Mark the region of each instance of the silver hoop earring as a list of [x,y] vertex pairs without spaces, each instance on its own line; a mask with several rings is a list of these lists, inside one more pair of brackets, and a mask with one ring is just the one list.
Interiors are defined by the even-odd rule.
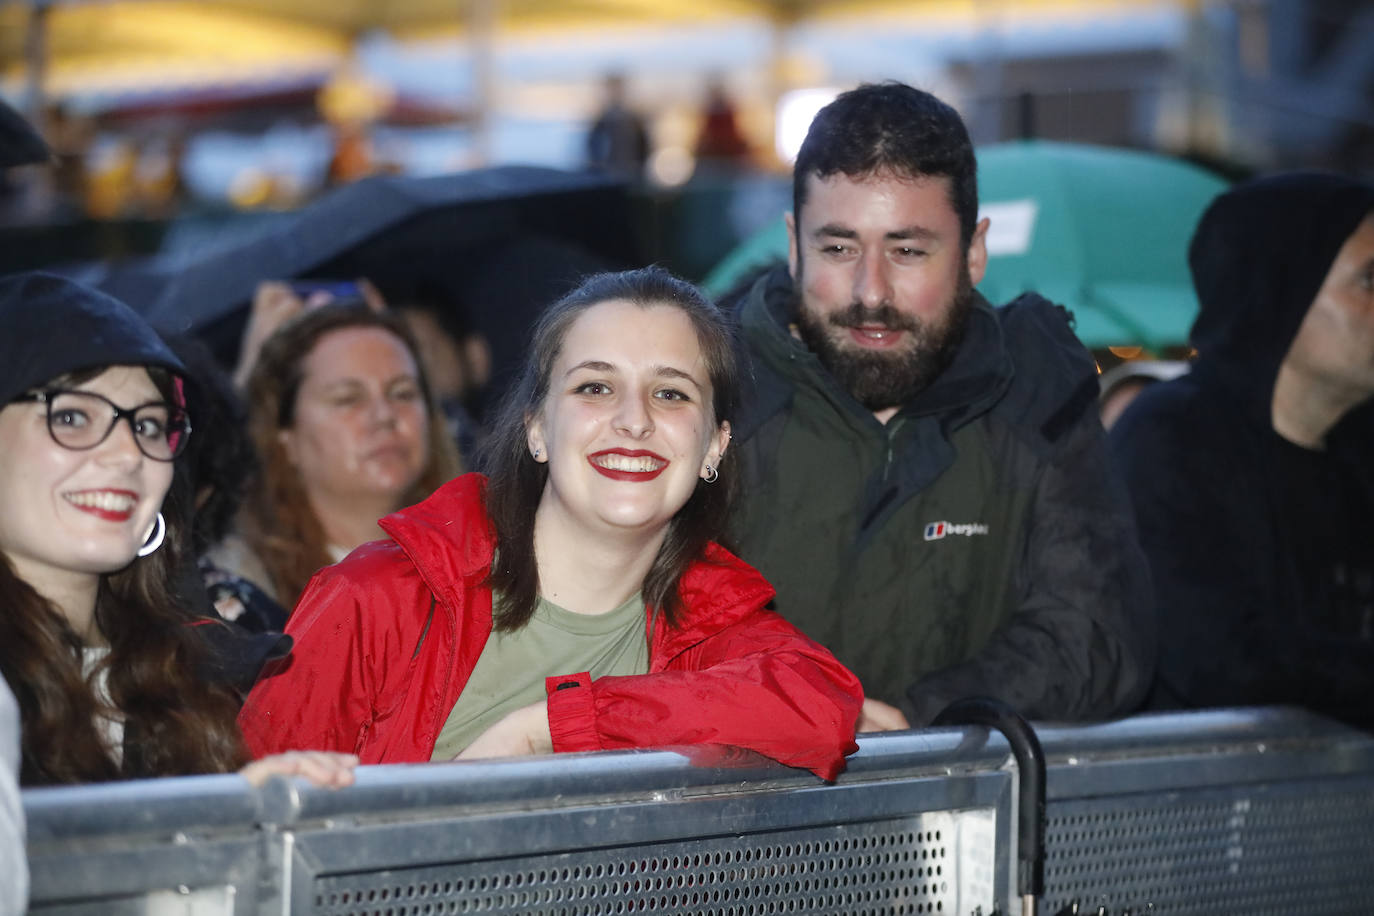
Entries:
[[703,479],[707,484],[714,483],[719,477],[719,471],[713,466],[707,463],[706,467],[707,473]]
[[166,533],[166,526],[163,514],[159,511],[156,516],[152,529],[147,539],[137,552],[138,557],[145,557],[157,551],[164,542]]

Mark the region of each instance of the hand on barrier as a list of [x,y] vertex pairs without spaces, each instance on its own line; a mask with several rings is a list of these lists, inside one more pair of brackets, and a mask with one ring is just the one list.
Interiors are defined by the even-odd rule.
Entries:
[[306,779],[316,786],[327,788],[341,788],[354,784],[354,770],[360,761],[356,755],[324,751],[290,751],[261,758],[240,769],[239,773],[255,787],[260,787],[272,776],[298,776]]
[[865,697],[856,729],[857,733],[903,730],[911,727],[903,713],[897,708],[874,698]]
[[553,748],[546,700],[513,711],[502,718],[480,735],[454,759],[459,760],[530,755],[552,753]]

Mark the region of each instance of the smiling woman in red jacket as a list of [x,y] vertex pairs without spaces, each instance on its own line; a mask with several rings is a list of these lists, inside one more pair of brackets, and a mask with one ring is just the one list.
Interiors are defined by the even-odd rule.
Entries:
[[595,276],[547,310],[535,328],[530,361],[502,408],[478,462],[490,474],[460,476],[423,502],[380,521],[390,539],[363,546],[313,578],[287,627],[297,641],[293,660],[253,689],[239,720],[255,755],[296,746],[354,752],[366,763],[409,762],[585,750],[693,744],[735,744],[833,779],[850,751],[863,692],[856,678],[827,652],[765,606],[774,592],[760,574],[715,543],[727,522],[734,479],[723,464],[738,385],[730,334],[721,314],[690,285],[657,268]]

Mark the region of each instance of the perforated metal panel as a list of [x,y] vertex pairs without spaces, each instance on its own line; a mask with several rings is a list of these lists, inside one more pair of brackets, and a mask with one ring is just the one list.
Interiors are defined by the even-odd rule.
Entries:
[[[992,911],[993,820],[975,812],[971,818],[944,813],[862,824],[465,863],[367,874],[321,876],[315,881],[314,912],[331,916],[420,916],[496,913],[586,916],[627,913],[771,914],[775,913],[918,914],[962,914]],[[984,852],[985,871],[973,862],[957,875],[962,848]]]
[[1105,905],[1113,913],[1129,908],[1136,914],[1232,914],[1288,916],[1295,914],[1374,914],[1374,836],[1368,828],[1374,820],[1374,784],[1367,779],[1252,786],[1061,802],[1051,806],[1047,832],[1046,893],[1043,911],[1053,913],[1075,899],[1088,914]]

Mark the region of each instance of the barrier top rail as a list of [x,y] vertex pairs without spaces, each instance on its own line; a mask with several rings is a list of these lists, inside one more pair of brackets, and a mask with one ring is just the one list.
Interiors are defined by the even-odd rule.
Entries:
[[[632,797],[678,797],[824,786],[823,782],[806,771],[785,767],[754,753],[730,746],[583,753],[493,761],[359,767],[355,785],[343,791],[314,788],[303,780],[274,778],[258,790],[236,775],[186,777],[24,790],[31,846],[66,837],[265,825],[285,828],[301,822],[340,816],[435,811],[475,805],[487,810],[609,803]],[[968,740],[960,728],[866,736],[839,781],[843,784],[886,778],[999,769],[1008,756],[1007,744],[998,736]]]
[[1038,736],[1047,755],[1062,756],[1077,754],[1108,755],[1114,753],[1126,753],[1135,756],[1163,755],[1209,748],[1218,749],[1227,745],[1243,746],[1258,742],[1294,744],[1367,744],[1370,738],[1367,733],[1297,707],[1275,706],[1225,708],[1140,714],[1114,721],[1090,725],[1035,723]]
[[28,824],[28,842],[31,847],[73,836],[85,837],[192,829],[254,828],[262,822],[265,812],[263,794],[238,775],[181,777],[23,790],[22,796]]
[[[188,777],[26,790],[23,794],[31,845],[68,836],[268,824],[283,827],[302,821],[351,814],[451,807],[480,803],[485,808],[583,804],[665,792],[683,796],[824,785],[805,771],[785,767],[750,752],[722,746],[678,749],[580,753],[499,761],[361,767],[356,786],[342,792],[316,789],[299,780],[274,780],[257,790],[235,775]],[[1058,764],[1075,757],[1174,757],[1261,745],[1276,751],[1322,743],[1352,765],[1369,766],[1374,745],[1367,734],[1297,709],[1279,707],[1142,715],[1113,722],[1082,726],[1037,725],[1037,731],[1048,758]],[[839,784],[890,777],[896,768],[905,776],[997,769],[1008,763],[1009,749],[1003,738],[978,726],[864,735]]]

